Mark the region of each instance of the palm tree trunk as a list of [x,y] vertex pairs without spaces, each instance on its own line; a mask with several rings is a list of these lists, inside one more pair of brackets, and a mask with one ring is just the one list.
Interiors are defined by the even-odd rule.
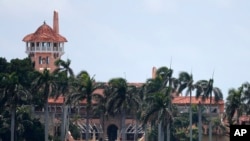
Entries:
[[239,121],[239,109],[237,107],[236,112],[236,124],[239,125],[240,124]]
[[63,103],[62,108],[62,118],[61,122],[62,120],[61,127],[61,141],[65,141],[65,128],[66,118],[65,120],[66,114],[66,108],[65,103]]
[[45,127],[44,131],[45,129],[45,141],[48,141],[48,127],[49,123],[48,118],[49,115],[48,110],[48,101],[46,98],[45,109],[45,118],[44,119]]
[[212,141],[212,120],[211,109],[212,95],[211,93],[210,95],[210,99],[209,112],[209,141]]
[[11,110],[11,141],[14,141],[15,139],[15,119],[16,113],[16,109],[14,106]]
[[199,137],[199,141],[202,141],[202,118],[201,114],[202,116],[201,111],[201,105],[199,102],[198,109],[198,131]]
[[134,141],[137,141],[138,135],[138,121],[136,117],[135,120],[135,128]]
[[144,130],[145,134],[144,132],[144,137],[145,141],[148,141],[148,128],[147,130],[148,126],[149,125],[145,124]]
[[106,132],[105,123],[105,117],[103,113],[101,117],[102,121],[102,125],[103,131],[102,138],[104,141]]
[[192,95],[190,90],[190,102],[189,113],[190,111],[189,115],[190,125],[189,124],[190,128],[190,141],[192,141],[192,100],[191,102],[192,98]]
[[[170,122],[168,122],[167,127],[167,141],[170,141],[171,137],[170,139]],[[170,109],[171,109],[171,113],[172,111],[172,110],[170,107],[171,103],[171,101],[170,99],[170,103],[168,105],[168,109]],[[171,99],[171,95],[170,98]]]
[[161,136],[162,132],[162,121],[160,121],[160,123],[158,125],[158,141],[162,141],[162,134]]
[[69,136],[68,135],[70,120],[69,122],[70,119],[70,115],[69,117],[70,113],[70,107],[66,105],[66,112],[67,110],[66,114],[67,113],[65,118],[66,118],[65,128],[66,134],[65,132],[65,137],[67,140]]
[[171,137],[170,139],[170,123],[168,123],[167,128],[167,141],[170,141]]
[[165,135],[164,130],[165,129],[161,128],[161,137],[162,141],[166,140],[165,139]]
[[87,106],[87,109],[86,113],[87,111],[86,120],[86,141],[89,141],[89,127],[90,129],[89,124],[89,108]]
[[121,132],[122,136],[122,141],[126,141],[126,132],[125,134],[126,131],[125,130],[126,126],[125,125],[126,111],[124,110],[122,110],[122,128]]

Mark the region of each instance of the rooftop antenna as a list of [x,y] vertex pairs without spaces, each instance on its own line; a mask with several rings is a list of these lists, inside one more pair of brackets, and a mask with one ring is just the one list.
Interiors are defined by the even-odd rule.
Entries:
[[213,69],[212,78],[213,81],[215,69]]
[[172,61],[172,57],[171,55],[170,62],[170,68],[171,70]]

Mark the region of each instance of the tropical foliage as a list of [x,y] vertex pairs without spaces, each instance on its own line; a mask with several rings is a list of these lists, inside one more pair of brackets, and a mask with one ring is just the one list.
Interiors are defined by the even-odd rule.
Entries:
[[[33,64],[29,58],[21,59],[14,59],[9,62],[4,58],[0,58],[0,139],[8,141],[27,140],[25,141],[38,140],[49,140],[49,138],[60,139],[49,132],[49,124],[48,120],[49,114],[49,106],[48,99],[53,98],[56,100],[63,96],[63,104],[61,120],[60,141],[64,139],[68,130],[72,130],[72,135],[76,137],[81,137],[81,130],[72,117],[86,120],[86,128],[85,139],[89,141],[92,137],[90,133],[90,126],[91,118],[100,118],[100,122],[104,128],[110,117],[120,119],[120,125],[119,133],[122,140],[126,140],[126,126],[125,122],[126,118],[132,118],[136,119],[136,128],[142,123],[146,139],[151,140],[167,141],[174,140],[178,141],[185,140],[199,140],[204,131],[201,127],[202,123],[210,126],[210,135],[222,135],[226,134],[226,127],[221,118],[213,118],[204,113],[204,105],[192,105],[192,97],[195,96],[204,100],[210,100],[210,105],[209,112],[211,112],[211,104],[223,100],[223,95],[220,89],[214,86],[214,79],[193,81],[193,75],[185,72],[181,72],[178,77],[174,78],[173,69],[166,67],[160,67],[156,72],[155,77],[147,79],[145,83],[137,85],[129,83],[123,78],[112,78],[106,83],[96,82],[94,78],[86,71],[81,71],[76,76],[70,66],[71,60],[58,60],[54,63],[58,68],[52,72],[48,69],[39,72],[33,69]],[[237,88],[231,88],[226,99],[226,113],[227,121],[231,124],[240,124],[239,120],[242,115],[250,113],[250,84],[246,82]],[[187,96],[191,99],[186,103],[188,111],[182,114],[178,109],[178,105],[173,104],[173,99],[181,95]],[[44,121],[35,117],[32,108],[42,108],[44,111]],[[137,130],[135,130],[134,140],[138,139]],[[78,112],[70,113],[71,109],[78,109]],[[101,138],[105,138],[106,128]],[[84,108],[83,112],[79,109]]]

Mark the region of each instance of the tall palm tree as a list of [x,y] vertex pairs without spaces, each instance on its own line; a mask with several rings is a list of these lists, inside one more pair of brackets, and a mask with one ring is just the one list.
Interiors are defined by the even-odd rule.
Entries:
[[56,95],[58,89],[57,87],[56,78],[49,70],[45,68],[43,71],[44,72],[38,72],[37,74],[37,78],[34,80],[33,85],[33,92],[40,93],[42,94],[42,98],[45,104],[44,103],[45,115],[44,121],[45,125],[45,141],[48,141],[48,132],[49,128],[48,117],[49,116],[48,109],[48,99],[51,95],[52,96]]
[[[149,95],[145,98],[145,102],[149,104],[148,105],[147,108],[146,106],[142,114],[142,118],[143,124],[147,124],[148,121],[150,121],[152,126],[156,125],[161,126],[158,128],[158,132],[160,132],[165,131],[162,129],[167,129],[168,125],[172,122],[172,114],[169,108],[169,104],[171,100],[169,96],[164,93],[158,92],[150,95]],[[158,134],[158,140],[160,141],[164,140],[164,134]]]
[[201,97],[203,100],[208,99],[210,100],[209,105],[210,105],[209,108],[209,113],[210,117],[209,122],[209,141],[212,141],[212,123],[211,121],[212,117],[211,113],[212,97],[214,97],[214,102],[216,103],[223,99],[223,95],[221,91],[218,87],[214,87],[213,84],[214,80],[213,79],[209,79],[209,81],[205,80],[201,80],[196,83],[197,87],[196,96],[197,98]]
[[193,83],[193,78],[192,74],[190,75],[186,72],[181,72],[179,75],[178,81],[179,79],[180,85],[178,91],[178,93],[180,93],[185,89],[187,89],[186,94],[187,96],[188,94],[190,98],[189,109],[189,118],[190,124],[189,122],[190,132],[190,141],[192,141],[192,136],[193,138],[192,132],[193,128],[192,130],[192,100],[191,102],[192,98],[192,91],[193,91],[195,87]]
[[28,100],[29,92],[28,90],[23,87],[16,72],[14,72],[9,74],[7,73],[1,73],[0,76],[0,92],[1,90],[0,100],[5,103],[1,103],[4,104],[4,105],[10,107],[11,113],[11,141],[14,141],[15,139],[15,126],[16,110],[17,106],[23,103]]
[[[235,122],[237,123],[235,124],[239,124],[239,118],[242,113],[244,109],[243,102],[242,103],[243,92],[242,92],[243,90],[241,86],[240,88],[236,89],[233,88],[229,90],[227,99],[226,100],[226,104],[225,102],[227,116],[229,123],[232,124]],[[235,114],[236,118],[234,122],[233,120],[233,117]]]
[[113,115],[121,114],[121,129],[122,141],[124,141],[126,140],[125,129],[126,128],[125,125],[126,114],[131,112],[130,110],[133,108],[139,107],[140,100],[138,95],[136,93],[136,87],[132,85],[127,85],[127,81],[123,78],[114,78],[110,80],[109,80],[108,84],[111,88],[111,92],[110,97],[109,97],[107,106],[108,112],[112,114]]
[[95,90],[99,88],[99,87],[96,82],[95,83],[94,77],[90,77],[90,76],[87,71],[81,71],[76,77],[75,83],[73,84],[75,88],[73,89],[75,89],[71,95],[69,97],[66,102],[67,103],[72,103],[76,105],[80,105],[85,99],[86,101],[86,141],[87,141],[90,139],[89,132],[90,128],[89,121],[90,115],[90,111],[92,107],[92,94],[94,94]]
[[[172,94],[175,93],[178,86],[178,80],[172,77],[173,71],[173,70],[166,67],[160,67],[156,72],[156,77],[151,79],[148,79],[146,83],[146,91],[145,89],[146,96],[150,95],[154,95],[156,93],[162,93],[169,97],[170,101],[168,101],[168,107],[169,111],[172,111],[172,103],[171,105]],[[162,132],[162,126],[161,128],[162,122],[159,122],[158,135],[158,140],[164,140],[164,135]],[[170,141],[170,124],[167,124],[167,140]],[[169,123],[171,123],[170,120]]]
[[[65,140],[65,136],[67,129],[68,125],[69,127],[69,123],[66,124],[68,112],[68,104],[66,104],[66,100],[65,100],[70,93],[72,85],[71,84],[73,78],[74,80],[74,73],[72,69],[73,68],[70,68],[71,61],[68,58],[67,61],[65,61],[60,59],[56,61],[55,64],[57,67],[54,71],[53,73],[56,75],[58,75],[58,82],[57,80],[59,92],[57,93],[56,98],[60,97],[58,96],[63,96],[64,99],[62,107],[63,111],[62,116],[61,135],[61,141],[63,141]],[[66,126],[67,124],[67,127]]]

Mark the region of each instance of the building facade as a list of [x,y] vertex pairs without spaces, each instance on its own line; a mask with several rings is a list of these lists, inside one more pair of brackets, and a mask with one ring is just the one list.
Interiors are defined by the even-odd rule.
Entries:
[[[53,24],[53,28],[52,28],[44,22],[35,32],[27,35],[22,39],[26,44],[26,52],[35,64],[35,69],[41,71],[48,68],[51,72],[56,69],[54,62],[59,59],[64,53],[64,43],[68,41],[66,38],[59,34],[59,21],[58,12],[54,10]],[[120,137],[121,125],[120,119],[122,118],[118,115],[115,117],[110,117],[107,119],[101,119],[101,117],[96,117],[92,112],[90,123],[90,132],[91,136],[99,139],[102,138],[103,140],[108,138],[110,141],[114,141]],[[59,131],[61,121],[60,121],[63,110],[62,106],[64,99],[62,96],[57,99],[52,98],[48,99],[49,104],[50,120],[50,134],[57,135]],[[77,124],[84,138],[86,131],[86,111],[85,102],[83,101],[80,106],[76,107],[69,108],[69,113],[68,117],[73,119],[76,115],[80,115],[75,123]],[[125,131],[127,140],[134,140],[135,134],[137,132],[140,138],[144,133],[142,126],[137,121],[133,115],[128,115],[126,118],[126,127]],[[177,105],[178,111],[181,113],[185,113],[189,111],[189,107],[190,97],[186,96],[176,96],[173,100],[173,104]],[[224,102],[215,103],[212,99],[212,111],[215,116],[224,113]],[[203,101],[200,99],[196,99],[195,97],[191,97],[192,103],[196,105],[201,104],[205,105],[207,111],[204,111],[204,113],[208,113],[208,106],[211,102],[208,100]],[[35,109],[36,116],[43,117],[43,109]],[[152,72],[152,78],[155,78],[155,74],[157,70],[154,66]],[[141,83],[130,83],[130,85],[140,86],[144,84]],[[99,89],[96,93],[102,94],[103,90]]]

